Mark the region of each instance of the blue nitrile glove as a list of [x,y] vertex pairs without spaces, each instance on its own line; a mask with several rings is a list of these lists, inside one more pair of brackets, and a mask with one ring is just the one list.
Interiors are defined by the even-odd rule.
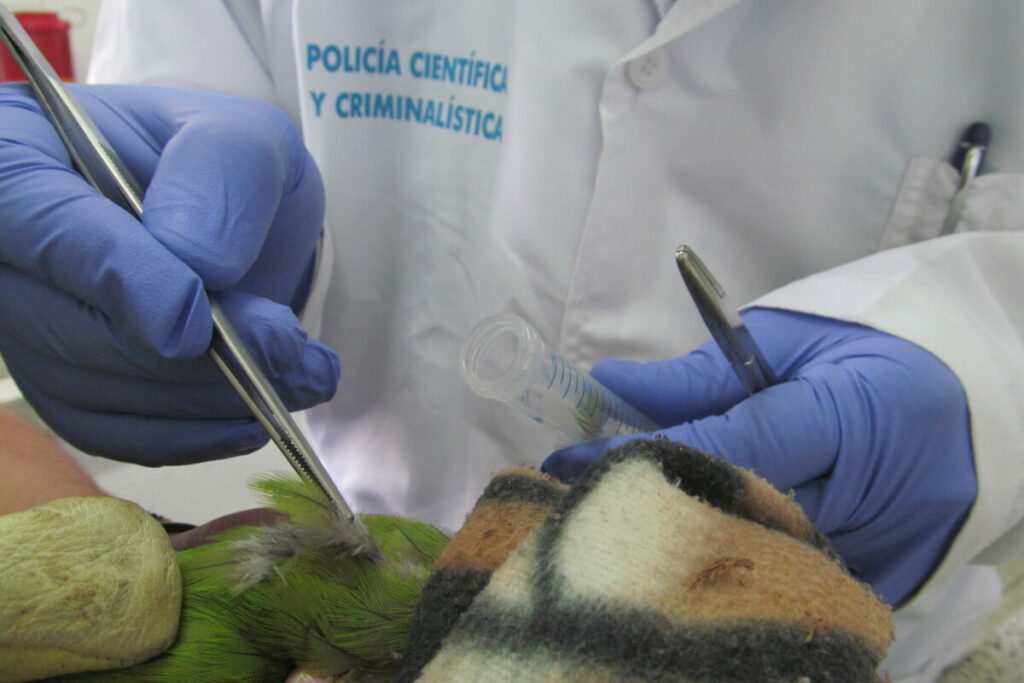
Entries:
[[101,197],[75,171],[59,138],[24,85],[0,86],[0,351],[27,399],[59,434],[87,452],[150,465],[192,462],[248,452],[266,442],[266,435],[205,354],[213,329],[204,287],[215,292],[228,315],[291,409],[304,409],[332,397],[340,371],[335,353],[307,337],[292,309],[303,304],[322,223],[324,201],[321,179],[295,128],[281,112],[266,104],[241,98],[164,88],[129,86],[79,86],[73,91],[145,190],[142,223]]
[[[658,433],[752,470],[783,491],[792,489],[811,520],[826,534],[850,568],[891,604],[898,604],[911,595],[942,558],[973,503],[977,491],[966,398],[958,379],[941,361],[914,344],[870,328],[826,318],[770,309],[751,309],[743,318],[781,382],[748,398],[721,352],[711,341],[685,357],[650,363],[610,360],[597,364],[590,374],[660,424],[673,425]],[[568,447],[549,456],[541,469],[567,481],[577,478],[589,463],[632,437],[615,437]]]

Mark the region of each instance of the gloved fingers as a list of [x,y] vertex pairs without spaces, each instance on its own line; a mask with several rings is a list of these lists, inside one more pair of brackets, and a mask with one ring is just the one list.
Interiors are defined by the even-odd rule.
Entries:
[[[837,367],[830,370],[822,369],[816,373],[825,377],[800,379],[774,386],[740,402],[724,413],[661,430],[656,434],[723,458],[737,465],[750,469],[783,491],[812,484],[830,471],[838,454],[842,429],[830,382],[843,380],[844,370]],[[543,471],[567,482],[575,481],[591,463],[609,451],[633,439],[653,437],[642,434],[616,437],[577,444],[552,453],[541,465]]]
[[745,398],[747,394],[721,352],[709,342],[686,356],[662,361],[642,362],[608,359],[595,364],[589,374],[660,425],[673,425],[721,413]]
[[[130,85],[116,85],[68,84],[72,94],[91,117],[111,147],[116,150],[119,157],[142,191],[147,187],[158,162],[162,147],[163,141],[177,125],[174,111],[183,99],[183,92],[166,88],[155,88]],[[160,98],[152,95],[164,92],[168,93]]]
[[695,448],[724,458],[737,465],[750,469],[784,491],[828,475],[838,459],[842,439],[870,439],[870,434],[852,435],[854,431],[869,432],[870,425],[844,423],[844,403],[859,393],[859,379],[856,374],[836,365],[823,365],[791,381],[768,388],[746,399],[724,413],[663,430],[665,436]]
[[[0,316],[11,323],[4,328],[4,336],[32,349],[35,353],[94,371],[171,382],[209,382],[221,378],[219,372],[201,356],[191,363],[163,358],[135,340],[119,334],[105,315],[61,290],[15,269],[0,265]],[[218,295],[218,301],[252,355],[271,378],[284,376],[307,362],[307,371],[330,370],[321,358],[307,356],[312,349],[320,356],[331,353],[320,345],[311,342],[301,324],[289,308],[265,299],[238,292],[227,292]],[[335,371],[324,376],[324,381],[337,382],[336,366]]]
[[[737,378],[736,373],[714,341],[709,341],[684,357],[644,363],[612,359],[601,361],[593,367],[590,374],[624,399],[660,424],[669,425],[692,421],[723,413],[749,396]],[[744,313],[743,318],[769,365],[780,381],[799,376],[815,366],[844,361],[852,344],[878,339],[878,332],[856,324],[790,311],[753,307]],[[822,324],[827,326],[829,335],[822,335]]]
[[[0,297],[0,312],[5,320],[18,321],[0,331],[0,345],[17,379],[30,378],[41,387],[49,387],[68,405],[84,409],[162,416],[237,417],[248,415],[247,409],[209,358],[169,361],[114,336],[106,320],[99,313],[57,290],[12,269],[0,266],[0,285],[9,274],[22,297]],[[290,410],[302,410],[332,398],[340,375],[337,355],[318,342],[309,338],[289,308],[248,294],[227,293],[220,297],[225,314],[235,325],[252,356],[264,370]],[[32,305],[41,290],[52,295],[46,316],[39,315]],[[69,329],[65,325],[75,317]]]
[[750,333],[776,376],[781,380],[791,378],[816,365],[844,362],[850,358],[851,346],[866,342],[870,345],[880,337],[887,336],[877,330],[857,323],[789,310],[757,307],[744,311],[743,319]]
[[264,298],[241,292],[223,292],[216,295],[221,308],[240,336],[250,354],[270,377],[279,377],[294,369],[302,359],[307,346],[308,335],[298,319],[289,307]]
[[[85,410],[170,418],[239,418],[251,415],[250,410],[208,358],[182,362],[181,374],[176,381],[168,381],[113,374],[101,374],[89,369],[34,354],[31,349],[5,338],[2,346],[18,382],[30,381],[47,390],[59,404]],[[301,363],[286,374],[269,379],[286,406],[291,411],[305,410],[330,399],[335,392],[338,369],[335,355],[316,341],[310,341]],[[211,381],[201,382],[189,381],[189,367],[200,367],[211,377]]]
[[333,398],[340,376],[340,365],[337,355],[330,349],[316,340],[310,339],[298,319],[289,307],[261,297],[239,292],[224,292],[216,296],[222,309],[237,331],[250,354],[267,375],[290,410],[302,410]]
[[[714,341],[708,341],[687,355],[679,358],[644,363],[614,359],[596,363],[589,374],[660,424],[678,424],[722,413],[748,396],[737,378],[736,373]],[[744,313],[743,318],[770,367],[781,381],[797,375],[811,365],[842,361],[848,343],[879,333],[858,325],[790,311],[764,308],[752,308]],[[823,321],[829,325],[830,336],[823,340],[820,331]]]
[[147,187],[143,221],[170,250],[199,272],[208,289],[219,291],[231,286],[297,307],[304,299],[309,269],[323,222],[324,195],[321,177],[294,124],[281,112],[265,102],[233,96],[161,87],[116,86],[86,86],[75,91],[142,185]]
[[[261,297],[239,292],[223,292],[216,296],[226,316],[233,325],[250,354],[265,373],[289,410],[303,410],[333,398],[340,376],[340,365],[336,354],[320,342],[308,338],[306,331],[290,308]],[[225,381],[218,370],[216,374],[218,381]]]
[[[209,290],[218,291],[238,286],[288,304],[314,251],[322,227],[323,195],[321,179],[294,126],[282,112],[263,102],[224,97],[206,110],[190,113],[167,141],[145,196],[143,222],[159,241],[198,273]],[[254,269],[261,254],[278,277],[258,279],[255,289],[239,284]]]
[[16,158],[19,151],[36,150],[70,168],[71,164],[70,156],[53,125],[49,123],[43,110],[32,94],[30,86],[26,83],[0,83],[0,107],[3,111],[3,115],[0,119],[0,149],[11,147],[12,158]]
[[[142,225],[115,204],[97,194],[78,174],[70,169],[63,150],[51,150],[54,134],[37,111],[18,107],[5,109],[0,129],[0,185],[3,189],[4,229],[0,231],[0,256],[3,262],[53,286],[102,311],[111,323],[136,335],[165,358],[199,356],[209,343],[210,315],[202,285],[196,274],[150,235]],[[14,136],[32,138],[37,146],[9,140]],[[4,296],[17,296],[16,292],[4,287]]]
[[19,388],[47,424],[51,425],[66,441],[84,452],[122,461],[149,466],[190,464],[240,455],[254,451],[268,442],[268,435],[255,418],[213,419],[164,418],[91,411],[67,406],[31,382],[19,382]]
[[263,242],[262,248],[252,266],[239,280],[236,288],[288,305],[297,312],[302,310],[311,285],[317,247],[323,227],[325,199],[319,171],[307,154],[308,160],[295,187],[283,195]]
[[548,456],[541,464],[540,471],[555,477],[561,481],[570,484],[576,482],[588,467],[606,453],[634,439],[653,438],[648,434],[639,434],[635,435],[623,435],[574,444],[556,451]]
[[[167,359],[134,337],[120,338],[111,320],[98,308],[41,279],[12,267],[0,264],[0,317],[9,323],[3,329],[4,346],[17,343],[50,362],[75,364],[94,371],[152,378],[162,377],[175,382],[180,377],[183,360]],[[202,381],[214,376],[201,368],[194,368],[200,375],[189,378]]]

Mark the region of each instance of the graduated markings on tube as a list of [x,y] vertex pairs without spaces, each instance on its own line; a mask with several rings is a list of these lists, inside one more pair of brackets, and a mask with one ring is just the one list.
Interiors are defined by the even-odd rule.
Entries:
[[576,408],[580,410],[589,397],[589,395],[592,391],[592,387],[588,384],[582,385],[582,390],[576,402]]
[[551,389],[555,382],[557,374],[557,368],[558,364],[556,355],[552,352],[549,352],[549,356],[551,368],[551,377],[548,384],[548,389]]
[[591,419],[600,415],[604,416],[597,428],[602,428],[609,420],[617,418],[616,414],[617,406],[606,402],[600,392],[589,383],[582,383],[582,390],[576,404],[576,409],[582,413],[588,413]]
[[563,400],[571,393],[574,391],[574,384],[578,384],[578,377],[576,373],[571,370],[567,370],[569,376],[562,396]]

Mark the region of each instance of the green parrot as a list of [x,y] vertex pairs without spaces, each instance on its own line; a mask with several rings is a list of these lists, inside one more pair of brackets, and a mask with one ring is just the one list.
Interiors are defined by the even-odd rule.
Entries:
[[136,666],[51,679],[63,681],[146,681],[176,683],[183,681],[283,681],[293,668],[359,681],[387,680],[396,674],[417,601],[434,561],[450,539],[434,526],[414,520],[380,515],[361,515],[362,521],[379,546],[380,555],[361,552],[344,542],[346,528],[317,485],[282,475],[270,475],[252,483],[273,509],[288,516],[285,521],[266,527],[238,527],[215,537],[217,541],[177,553],[183,580],[182,614],[176,642],[165,652]]

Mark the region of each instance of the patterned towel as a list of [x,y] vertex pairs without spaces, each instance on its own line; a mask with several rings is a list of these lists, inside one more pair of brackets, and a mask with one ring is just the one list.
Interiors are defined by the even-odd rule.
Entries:
[[438,563],[420,601],[400,681],[765,681],[878,681],[876,670],[892,639],[891,611],[866,586],[853,579],[793,501],[750,472],[668,441],[635,441],[606,455],[571,489],[531,470],[509,470],[496,476]]

